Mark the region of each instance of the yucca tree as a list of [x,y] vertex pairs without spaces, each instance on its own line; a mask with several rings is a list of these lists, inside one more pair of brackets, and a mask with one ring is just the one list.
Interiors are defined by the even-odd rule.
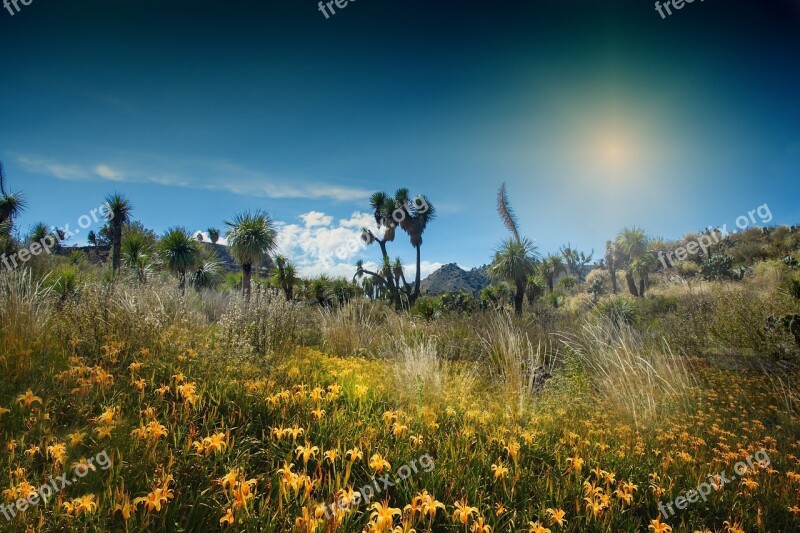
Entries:
[[409,195],[408,189],[402,188],[395,193],[395,211],[399,210],[404,216],[396,215],[400,220],[399,225],[409,237],[411,245],[416,249],[416,271],[413,290],[410,297],[412,304],[419,297],[421,282],[421,248],[423,241],[423,235],[429,223],[435,219],[436,211],[434,206],[427,197],[423,195],[419,196],[412,201]]
[[283,290],[285,296],[287,301],[292,301],[294,297],[294,288],[301,280],[297,275],[295,266],[286,258],[281,255],[277,255],[274,259],[276,270],[272,278],[272,282]]
[[201,246],[197,262],[189,276],[189,282],[192,287],[197,290],[210,289],[216,288],[222,281],[223,277],[223,269],[218,257],[211,247]]
[[107,210],[106,215],[107,220],[110,227],[112,250],[112,269],[117,272],[121,266],[121,254],[122,232],[123,226],[129,222],[133,208],[131,202],[123,195],[119,193],[115,193],[106,197]]
[[47,238],[48,236],[52,237],[53,233],[49,227],[45,223],[39,222],[33,226],[26,240],[31,243],[37,242],[41,242]]
[[261,211],[247,212],[236,215],[233,221],[224,223],[230,228],[226,235],[232,256],[241,264],[243,273],[242,292],[246,300],[249,301],[251,289],[251,281],[253,265],[259,266],[264,258],[274,251],[277,245],[277,231],[274,223],[267,213]]
[[[394,199],[384,192],[376,192],[370,198],[370,206],[373,211],[374,218],[379,229],[384,229],[383,237],[379,238],[369,228],[362,228],[362,240],[367,246],[377,242],[381,251],[383,263],[387,263],[389,259],[387,248],[387,243],[394,240],[396,231],[397,223],[392,214],[396,208]],[[393,276],[384,274],[385,282],[391,296],[396,309],[400,309],[401,303],[399,288],[394,281]]]
[[21,193],[12,193],[7,190],[6,178],[1,161],[0,161],[0,253],[13,253],[16,246],[15,240],[12,236],[14,221],[17,216],[25,209],[26,204]]
[[0,161],[0,225],[5,224],[12,225],[13,221],[26,207],[26,203],[21,193],[12,193],[7,190],[6,175],[2,163]]
[[554,289],[555,278],[560,274],[565,272],[565,266],[561,256],[550,255],[544,258],[539,266],[539,270],[542,276],[546,281],[548,290],[552,292]]
[[526,238],[519,239],[509,238],[502,242],[495,254],[494,262],[490,268],[492,274],[510,283],[515,288],[514,299],[514,308],[517,315],[521,316],[528,279],[535,273],[538,256],[537,250],[533,242]]
[[149,270],[149,264],[151,252],[150,247],[150,243],[146,237],[141,232],[129,232],[123,239],[121,249],[122,265],[133,273],[139,283],[143,284],[147,282],[147,274]]
[[168,270],[174,274],[179,280],[179,288],[183,294],[185,291],[187,279],[187,273],[191,271],[198,263],[200,256],[200,250],[199,245],[196,240],[192,238],[192,234],[187,229],[180,227],[174,227],[167,230],[158,243],[158,250],[161,257]]
[[219,241],[220,235],[220,231],[216,228],[210,227],[207,231],[209,236],[209,240],[214,244],[215,244]]
[[648,255],[648,238],[645,232],[640,228],[635,227],[629,228],[625,227],[618,235],[616,239],[616,248],[618,252],[619,263],[618,266],[625,269],[626,282],[630,293],[634,296],[644,296],[645,286],[637,288],[635,278],[637,275],[640,279],[640,286],[646,283],[646,270],[651,263],[644,257]]
[[619,250],[616,242],[611,241],[607,241],[605,253],[605,261],[611,280],[613,294],[618,294],[618,287],[616,275],[617,267],[619,264]]
[[522,315],[524,299],[528,278],[535,273],[537,262],[540,257],[535,246],[532,241],[526,238],[520,237],[517,218],[510,205],[504,183],[498,191],[497,206],[498,214],[513,236],[501,243],[495,254],[494,262],[490,268],[492,274],[510,283],[515,288],[514,299],[514,308],[517,315]]

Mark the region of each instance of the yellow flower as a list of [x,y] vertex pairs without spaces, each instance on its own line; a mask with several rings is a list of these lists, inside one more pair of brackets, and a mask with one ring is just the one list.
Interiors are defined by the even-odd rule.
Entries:
[[352,463],[354,463],[358,460],[363,459],[363,454],[358,447],[354,447],[346,452],[345,458]]
[[307,440],[304,446],[298,446],[296,449],[296,456],[298,459],[302,456],[304,464],[307,464],[311,457],[315,457],[319,450],[318,446],[311,446]]
[[652,530],[655,533],[672,533],[672,529],[669,525],[660,523],[660,516],[654,520],[652,520],[650,525],[648,526],[648,530]]
[[456,502],[455,505],[455,510],[453,514],[453,519],[454,521],[463,525],[467,525],[472,517],[474,515],[478,515],[478,509],[474,507],[468,506],[465,500],[464,501]]
[[472,525],[471,530],[472,533],[492,533],[493,529],[490,525],[485,524],[485,520],[483,517],[479,517],[476,522]]
[[93,514],[98,508],[95,495],[90,494],[71,500],[73,501],[63,503],[63,506],[68,515],[73,516],[79,516],[82,514]]
[[113,430],[113,426],[107,425],[99,426],[93,430],[98,434],[98,438],[101,439],[106,438],[111,439],[111,431]]
[[6,408],[0,407],[0,417],[5,414],[10,413],[10,410]]
[[376,453],[371,457],[369,461],[369,465],[375,473],[379,473],[391,470],[391,464],[383,458],[382,454]]
[[23,404],[26,408],[30,407],[33,403],[37,403],[42,404],[42,399],[39,397],[33,394],[32,390],[29,387],[24,394],[18,396],[17,401],[18,404]]
[[564,527],[565,523],[565,511],[561,509],[547,508],[546,511],[547,514],[550,519],[550,524],[554,525],[558,524],[560,527]]
[[502,460],[498,460],[498,464],[491,464],[491,468],[494,474],[495,480],[503,480],[509,472],[508,468],[503,465]]
[[233,525],[235,521],[235,517],[234,516],[231,508],[228,508],[226,514],[221,518],[219,522],[221,526],[224,525]]
[[131,518],[132,512],[135,510],[135,506],[131,504],[128,494],[123,494],[121,502],[116,504],[111,514],[115,514],[119,511],[122,515],[123,520],[127,522]]
[[67,436],[69,440],[69,444],[72,448],[78,445],[84,440],[86,434],[83,432],[77,431],[72,433]]
[[335,449],[325,451],[324,455],[325,459],[329,461],[331,464],[335,464],[335,460],[337,459],[339,451]]
[[550,529],[546,528],[537,521],[529,521],[528,526],[529,524],[529,533],[551,533]]
[[48,456],[52,459],[54,463],[64,464],[66,460],[66,444],[55,444],[47,447],[47,452]]
[[96,418],[95,421],[99,422],[106,425],[110,425],[114,423],[114,418],[116,414],[116,408],[111,407],[105,409],[103,413]]
[[402,514],[400,509],[390,507],[387,499],[381,503],[376,502],[371,505],[370,521],[372,521],[370,529],[371,531],[382,532],[386,532],[391,530],[393,526],[395,516],[399,516]]

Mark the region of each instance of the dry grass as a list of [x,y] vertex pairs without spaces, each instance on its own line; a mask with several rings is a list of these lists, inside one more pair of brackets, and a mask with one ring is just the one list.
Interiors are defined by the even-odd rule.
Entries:
[[667,409],[674,409],[677,401],[685,407],[692,407],[693,380],[683,358],[676,356],[665,341],[656,346],[649,344],[628,324],[605,319],[598,322],[586,322],[579,332],[562,335],[563,342],[577,358],[596,393],[627,415],[636,422],[646,423],[654,421]]

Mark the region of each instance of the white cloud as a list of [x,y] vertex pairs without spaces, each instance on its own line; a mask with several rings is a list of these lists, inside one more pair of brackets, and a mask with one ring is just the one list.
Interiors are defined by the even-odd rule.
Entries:
[[122,175],[111,168],[104,164],[100,164],[102,165],[97,165],[94,169],[94,173],[103,178],[112,181],[122,181]]
[[306,228],[311,228],[317,226],[328,226],[333,222],[333,217],[317,211],[312,211],[299,216],[304,220]]
[[59,163],[36,155],[19,155],[17,160],[27,171],[42,174],[69,181],[83,181],[102,180],[133,183],[151,183],[167,186],[223,191],[238,195],[264,198],[287,199],[330,199],[340,201],[360,201],[369,197],[370,191],[363,189],[315,181],[302,182],[294,177],[274,176],[247,168],[227,160],[183,160],[145,154],[126,154],[124,158],[136,162],[123,170],[120,163],[115,169],[104,163],[82,165]]
[[[379,251],[368,248],[361,240],[361,227],[371,227],[375,225],[373,216],[363,212],[353,212],[350,217],[333,222],[333,217],[317,211],[313,211],[299,215],[304,224],[293,224],[279,223],[278,240],[278,252],[293,261],[302,277],[315,277],[321,275],[351,279],[355,272],[355,262],[359,259],[365,259],[365,266],[368,270],[377,271],[380,267],[373,260],[367,261],[367,257],[375,258]],[[421,265],[421,275],[423,279],[443,265],[443,263],[423,261]],[[413,261],[405,266],[406,280],[412,284],[416,270]]]
[[342,219],[334,226],[333,217],[321,212],[313,211],[298,216],[304,224],[279,224],[278,241],[279,252],[295,262],[302,276],[313,276],[323,273],[330,275],[353,275],[355,260],[364,253],[365,246],[361,239],[360,225],[355,223],[364,217],[363,213],[355,212],[350,219]]
[[64,164],[51,161],[43,158],[32,156],[21,156],[17,158],[18,163],[28,172],[44,174],[50,175],[59,179],[73,181],[85,181],[91,179],[91,174],[82,167],[75,165]]

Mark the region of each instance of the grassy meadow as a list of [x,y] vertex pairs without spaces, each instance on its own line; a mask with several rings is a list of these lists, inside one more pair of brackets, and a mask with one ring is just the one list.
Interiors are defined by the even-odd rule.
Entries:
[[[396,312],[384,302],[356,296],[343,305],[321,307],[256,282],[249,302],[234,292],[176,291],[173,280],[155,274],[144,284],[131,277],[109,278],[104,271],[86,264],[66,265],[72,259],[45,258],[35,269],[5,273],[0,280],[0,338],[3,501],[7,507],[103,451],[110,460],[104,469],[89,465],[85,476],[1,525],[8,531],[210,531],[795,531],[800,524],[800,426],[796,367],[792,367],[790,334],[763,333],[763,316],[798,308],[790,289],[795,270],[779,261],[761,263],[742,281],[688,281],[655,275],[645,299],[603,294],[596,303],[580,287],[560,288],[558,308],[546,296],[530,304],[519,318],[508,310],[436,311]],[[665,519],[658,508],[697,486],[762,450],[770,460],[752,463],[738,480],[714,484],[710,494]],[[51,272],[62,268],[77,271],[72,292],[65,294]],[[377,489],[369,502],[353,501],[369,485]]]

